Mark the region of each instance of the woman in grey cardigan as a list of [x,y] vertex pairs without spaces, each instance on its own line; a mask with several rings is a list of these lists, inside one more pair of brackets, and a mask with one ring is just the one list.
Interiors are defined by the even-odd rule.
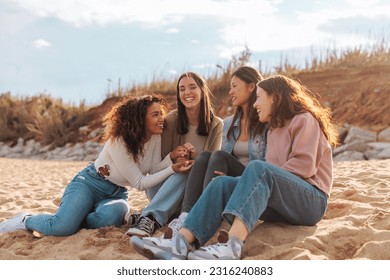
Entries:
[[262,75],[254,68],[247,66],[242,66],[232,73],[229,93],[232,100],[232,105],[236,107],[235,114],[224,119],[221,150],[213,152],[205,151],[199,154],[190,172],[181,209],[181,214],[169,224],[167,231],[165,233],[165,238],[172,238],[179,230],[186,217],[211,180],[218,175],[240,176],[249,161],[258,159],[263,160],[265,156],[266,134],[267,129],[265,124],[258,122],[257,112],[253,107],[256,97],[256,84],[263,79]]
[[[180,76],[177,83],[177,109],[169,113],[166,117],[166,125],[162,137],[162,157],[170,154],[172,159],[176,158],[176,151],[185,151],[186,157],[179,157],[178,161],[183,160],[194,159],[196,155],[203,151],[208,151],[212,152],[220,149],[221,144],[223,124],[222,119],[218,118],[214,113],[211,102],[211,98],[212,94],[204,79],[196,73],[192,72],[187,72]],[[135,219],[135,224],[126,232],[130,236],[141,236],[139,237],[151,236],[157,229],[166,224],[171,216],[176,213],[183,198],[188,176],[188,174],[172,174],[163,184],[147,191],[147,195],[150,202],[148,206],[144,209],[139,217]]]

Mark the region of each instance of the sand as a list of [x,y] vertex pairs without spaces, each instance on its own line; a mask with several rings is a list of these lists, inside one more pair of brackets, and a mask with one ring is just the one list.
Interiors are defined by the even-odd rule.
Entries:
[[[315,226],[310,227],[273,223],[259,223],[246,241],[242,259],[250,260],[254,259],[285,260],[298,259],[302,260],[313,259],[319,260],[326,259],[332,260],[355,259],[390,259],[390,160],[374,161],[335,162],[335,176],[333,189],[325,217]],[[123,225],[121,228],[109,227],[93,230],[82,229],[77,234],[67,237],[51,237],[35,238],[29,231],[21,231],[10,233],[0,233],[0,260],[84,260],[129,260],[143,259],[129,244],[129,237],[125,235],[127,227]],[[33,214],[40,213],[55,213],[66,185],[87,162],[63,162],[0,158],[0,222],[20,212],[25,211]],[[129,202],[134,210],[141,210],[148,202],[143,192],[130,190]]]

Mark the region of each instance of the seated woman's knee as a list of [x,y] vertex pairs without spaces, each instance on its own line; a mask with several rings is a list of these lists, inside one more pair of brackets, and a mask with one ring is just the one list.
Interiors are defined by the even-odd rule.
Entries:
[[246,168],[247,169],[248,169],[252,168],[260,171],[263,170],[267,169],[269,165],[267,162],[260,160],[253,160],[249,162]]
[[233,187],[237,184],[239,179],[238,177],[224,176],[220,176],[213,178],[211,182],[209,184],[207,188],[212,188],[213,190],[217,190],[225,188]]
[[225,151],[221,150],[216,150],[218,151],[214,151],[211,155],[210,160],[217,161],[221,161],[225,160],[226,157],[230,155],[230,154]]
[[196,160],[195,162],[198,163],[203,164],[208,162],[211,155],[211,152],[207,151],[203,151],[197,155]]

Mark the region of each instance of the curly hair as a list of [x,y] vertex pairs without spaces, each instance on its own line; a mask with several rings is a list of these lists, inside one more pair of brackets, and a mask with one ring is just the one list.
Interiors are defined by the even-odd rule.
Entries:
[[307,112],[310,112],[319,123],[320,127],[328,141],[332,145],[338,145],[338,134],[336,129],[332,123],[331,114],[331,109],[322,107],[318,100],[308,88],[302,84],[292,79],[282,75],[275,75],[258,82],[257,86],[266,91],[268,95],[273,97],[273,105],[270,123],[269,121],[270,128],[283,127],[285,120],[292,119],[295,115]]
[[163,111],[164,115],[168,112],[168,106],[166,100],[161,96],[157,94],[152,94],[150,95],[145,95],[140,97],[130,96],[124,98],[104,116],[103,123],[106,128],[106,132],[104,140],[113,139],[120,139],[124,141],[128,151],[133,157],[136,162],[138,162],[138,156],[143,155],[143,146],[146,135],[145,121],[147,109],[149,107],[154,103],[159,103]]
[[[263,77],[258,70],[252,67],[246,66],[242,66],[236,70],[232,73],[231,78],[236,77],[243,81],[249,85],[252,83],[254,84],[254,90],[253,90],[249,100],[249,105],[247,109],[248,113],[249,119],[248,125],[252,136],[261,134],[267,125],[258,121],[258,115],[256,110],[253,106],[256,100],[256,84],[263,79]],[[238,106],[233,116],[233,120],[228,130],[227,134],[227,138],[234,137],[233,130],[234,124],[238,117],[242,117],[243,113],[243,109]]]
[[199,124],[198,126],[197,133],[202,136],[208,136],[211,128],[211,124],[215,115],[212,105],[211,98],[213,95],[205,80],[198,74],[193,72],[186,72],[181,75],[177,81],[177,99],[178,119],[177,130],[178,134],[185,134],[189,132],[188,125],[188,118],[186,113],[186,109],[184,105],[181,101],[180,96],[179,84],[181,79],[185,77],[192,77],[201,90],[202,94],[200,102]]

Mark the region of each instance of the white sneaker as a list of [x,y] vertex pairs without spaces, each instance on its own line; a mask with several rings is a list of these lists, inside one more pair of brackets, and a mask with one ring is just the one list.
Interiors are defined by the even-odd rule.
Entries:
[[221,260],[240,260],[243,247],[243,242],[236,237],[232,237],[225,243],[218,243],[213,245],[202,247],[199,249],[188,253],[188,260],[202,260],[206,259]]
[[26,217],[32,216],[30,214],[23,212],[22,212],[13,217],[8,220],[4,221],[5,222],[0,223],[0,232],[4,232],[2,233],[9,232],[13,232],[19,230],[26,230],[25,223]]
[[135,250],[139,253],[145,257],[149,259],[155,259],[155,254],[161,251],[162,250],[170,250],[171,246],[171,239],[167,239],[155,237],[147,237],[141,238],[137,236],[132,236],[130,239],[130,243]]
[[181,228],[188,214],[189,213],[184,212],[180,214],[179,217],[174,219],[170,222],[164,235],[164,238],[169,239],[175,237]]
[[192,247],[187,241],[182,234],[178,233],[173,239],[158,238],[156,237],[145,238],[141,238],[134,236],[130,239],[130,243],[137,252],[146,257],[150,259],[156,259],[171,260],[175,259],[179,260],[183,260],[187,259],[188,252],[192,250]]

